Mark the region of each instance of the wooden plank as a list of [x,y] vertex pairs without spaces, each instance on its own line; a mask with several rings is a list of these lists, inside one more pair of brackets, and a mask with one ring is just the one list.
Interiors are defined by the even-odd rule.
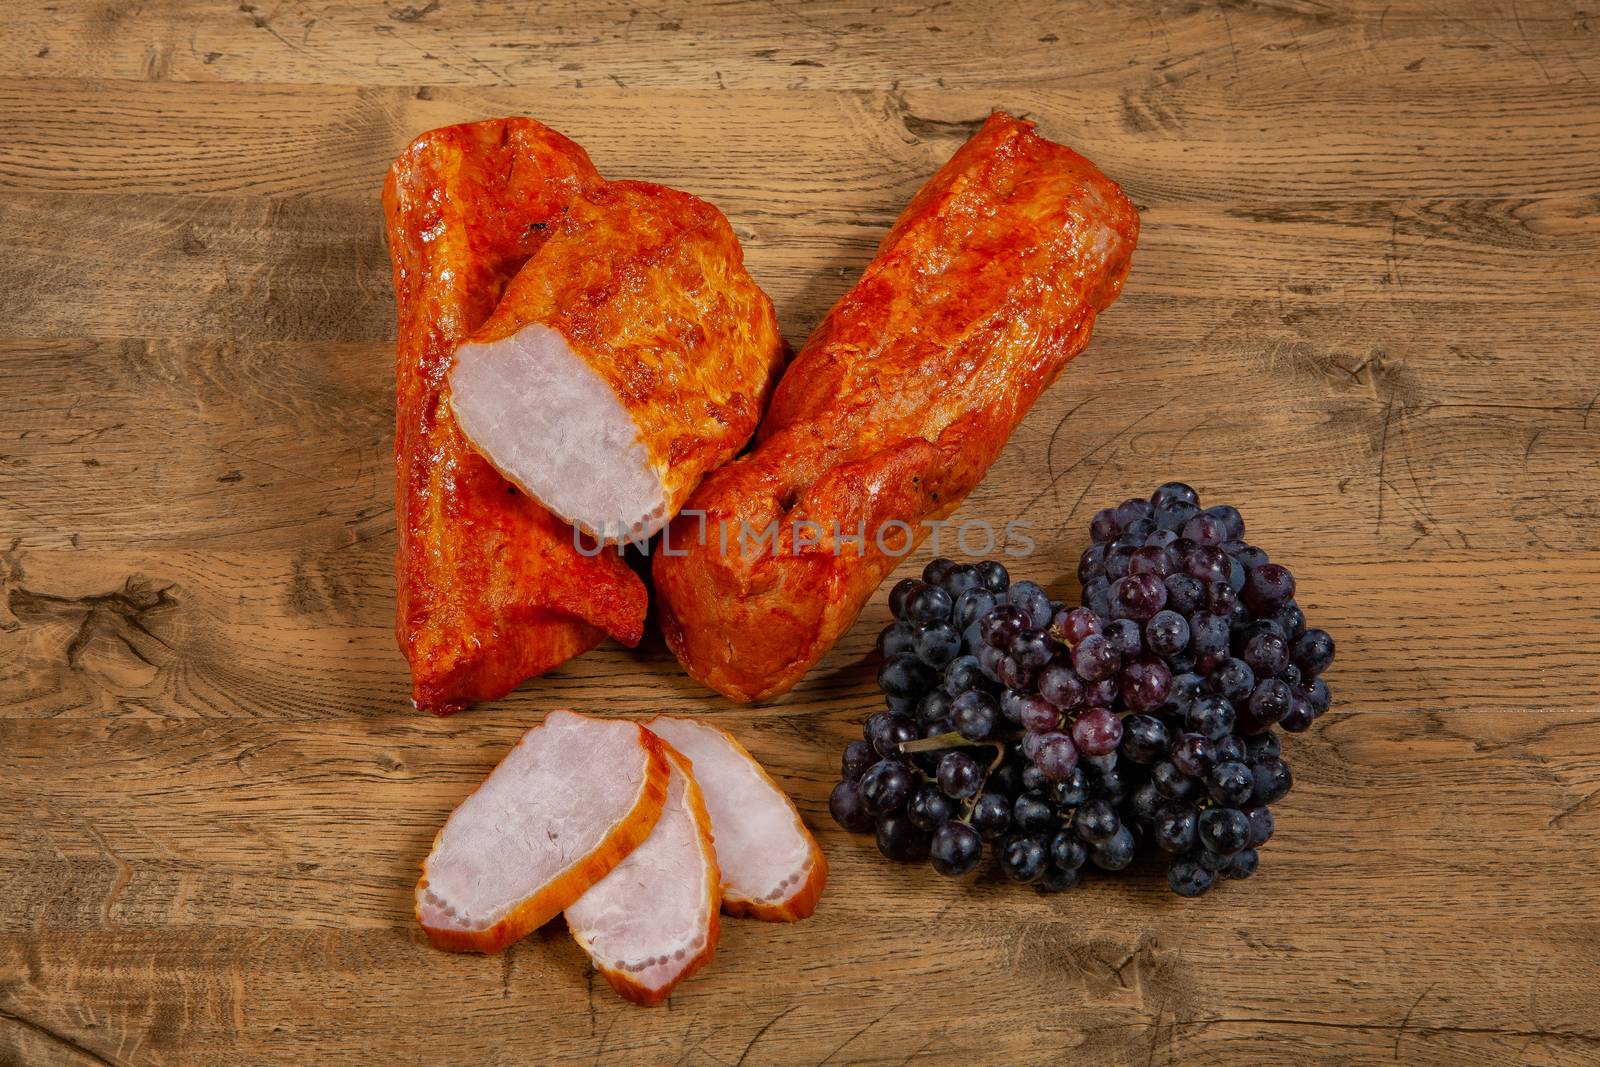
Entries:
[[839,0],[773,4],[742,0],[706,5],[678,0],[641,8],[616,0],[547,4],[497,0],[474,4],[317,0],[289,5],[259,2],[217,5],[198,0],[28,5],[13,15],[0,50],[0,69],[40,77],[85,76],[137,80],[325,83],[659,89],[962,88],[1033,84],[1067,88],[1126,77],[1130,67],[1155,84],[1204,77],[1250,91],[1287,85],[1316,87],[1352,77],[1491,84],[1495,72],[1555,84],[1576,84],[1600,75],[1584,8],[1564,0],[1442,6],[1420,2],[1331,5],[1301,0],[1215,7],[1144,2],[1073,7],[1032,0],[1012,4],[895,2],[867,6]]
[[1473,88],[1361,79],[1334,92],[1292,85],[1241,101],[1238,90],[1206,80],[1178,80],[1149,89],[1138,79],[1052,90],[1027,83],[1002,90],[861,92],[549,90],[534,97],[516,89],[380,89],[328,86],[91,82],[0,78],[0,187],[11,192],[302,196],[313,193],[361,202],[375,195],[387,166],[410,138],[429,128],[505,114],[529,113],[581,141],[607,175],[665,182],[714,199],[746,234],[794,219],[801,204],[806,222],[884,228],[920,184],[995,107],[1034,116],[1045,134],[1068,143],[1105,167],[1142,206],[1206,200],[1258,204],[1325,199],[1535,198],[1589,195],[1600,176],[1590,144],[1600,129],[1600,88],[1499,79]]

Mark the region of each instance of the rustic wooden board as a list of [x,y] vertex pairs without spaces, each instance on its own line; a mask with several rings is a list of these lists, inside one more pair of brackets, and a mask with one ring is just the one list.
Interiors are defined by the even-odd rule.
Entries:
[[[0,15],[0,848],[0,1064],[418,1063],[957,1064],[984,1062],[1591,1064],[1600,1058],[1600,606],[1600,51],[1593,10],[1557,0],[1458,3],[783,3],[267,2],[56,0]],[[1176,475],[1243,506],[1257,537],[1297,569],[1309,613],[1341,638],[1334,713],[1288,745],[1298,778],[1258,877],[1189,903],[1170,896],[1153,870],[1052,898],[892,867],[825,817],[839,749],[874,703],[869,650],[887,612],[879,602],[797,692],[771,705],[739,710],[695,687],[653,635],[632,653],[609,644],[494,704],[444,722],[414,715],[392,633],[392,300],[376,192],[388,161],[414,133],[452,121],[525,111],[574,135],[609,175],[664,180],[715,200],[728,214],[795,342],[845,289],[909,195],[994,106],[1030,114],[1120,180],[1143,210],[1144,234],[1127,290],[1083,355],[1022,426],[961,517],[1032,520],[1038,551],[1019,567],[1067,594],[1091,510]],[[828,850],[834,877],[816,917],[793,927],[730,921],[715,963],[655,1011],[621,1003],[556,924],[494,959],[432,952],[409,917],[414,867],[446,814],[540,711],[560,704],[598,712],[707,714],[733,729],[793,793]]]

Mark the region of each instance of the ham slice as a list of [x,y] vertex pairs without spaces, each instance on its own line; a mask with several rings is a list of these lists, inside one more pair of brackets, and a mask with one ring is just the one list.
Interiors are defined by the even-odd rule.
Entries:
[[511,281],[494,312],[456,352],[449,378],[451,412],[474,448],[504,476],[556,514],[596,537],[610,541],[647,538],[667,523],[706,474],[731,459],[753,435],[784,358],[772,303],[744,269],[742,250],[730,224],[715,207],[686,193],[644,182],[617,181],[589,185],[549,221],[543,243]]
[[497,952],[568,908],[651,835],[666,802],[671,771],[664,744],[633,721],[593,719],[558,709],[529,731],[471,795],[457,807],[437,836],[416,889],[416,915],[435,947],[457,951]]
[[639,1004],[657,1005],[682,981],[711,959],[719,937],[720,877],[710,818],[689,761],[667,747],[672,770],[665,807],[648,838],[565,912],[569,930],[610,984],[622,996]]
[[792,801],[772,780],[751,754],[726,731],[699,720],[659,716],[645,725],[692,762],[711,818],[723,880],[722,906],[729,914],[773,921],[793,921],[810,916],[826,882],[828,866],[820,848],[803,823]]

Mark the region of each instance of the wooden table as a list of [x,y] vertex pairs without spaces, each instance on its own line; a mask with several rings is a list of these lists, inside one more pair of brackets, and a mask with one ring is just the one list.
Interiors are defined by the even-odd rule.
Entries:
[[[1141,3],[621,3],[59,0],[0,11],[0,1027],[0,1062],[28,1064],[1240,1063],[1593,1064],[1600,1060],[1600,461],[1600,15],[1565,2]],[[840,749],[876,704],[870,644],[887,615],[879,601],[801,689],[770,705],[739,709],[693,685],[653,635],[637,653],[608,645],[501,701],[445,721],[413,714],[393,634],[392,301],[377,189],[389,160],[418,131],[459,120],[527,112],[581,140],[607,175],[658,179],[710,198],[728,214],[796,342],[850,283],[911,193],[994,106],[1026,113],[1119,179],[1143,211],[1144,233],[1127,290],[1082,356],[1022,426],[961,517],[1032,520],[1039,550],[1017,569],[1068,595],[1091,511],[1176,476],[1243,507],[1256,538],[1297,569],[1308,613],[1339,636],[1335,711],[1287,746],[1298,780],[1257,877],[1190,902],[1171,896],[1153,869],[1047,899],[987,877],[970,886],[888,863],[825,816]],[[714,964],[655,1011],[620,1002],[557,924],[492,959],[431,951],[410,917],[415,867],[444,816],[543,709],[564,705],[605,714],[703,714],[735,730],[793,793],[827,849],[834,874],[817,916],[792,927],[730,920]]]

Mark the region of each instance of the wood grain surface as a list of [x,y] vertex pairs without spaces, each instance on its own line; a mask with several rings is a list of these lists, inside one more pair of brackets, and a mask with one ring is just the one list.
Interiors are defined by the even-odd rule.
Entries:
[[[1057,1064],[1596,1064],[1600,1054],[1600,12],[1575,0],[1112,2],[659,3],[424,0],[59,0],[0,8],[0,1064]],[[387,163],[416,132],[448,122],[526,112],[582,141],[607,175],[667,181],[724,209],[795,343],[848,286],[911,193],[994,106],[1028,114],[1122,182],[1144,215],[1132,277],[1089,348],[1031,414],[959,518],[1032,521],[1037,552],[1015,567],[1067,596],[1091,511],[1174,476],[1243,507],[1255,538],[1296,569],[1308,613],[1340,638],[1333,713],[1285,745],[1298,778],[1257,876],[1191,902],[1172,897],[1153,868],[1054,898],[892,866],[825,815],[840,748],[875,705],[870,643],[887,616],[880,600],[799,690],[774,704],[738,709],[690,683],[653,633],[635,653],[609,644],[496,703],[441,722],[413,714],[393,630],[392,301],[377,192]],[[431,951],[410,915],[415,868],[442,819],[523,730],[554,705],[610,714],[703,714],[732,729],[795,796],[834,870],[817,916],[795,926],[728,921],[715,962],[654,1011],[615,998],[557,923],[496,958]]]

